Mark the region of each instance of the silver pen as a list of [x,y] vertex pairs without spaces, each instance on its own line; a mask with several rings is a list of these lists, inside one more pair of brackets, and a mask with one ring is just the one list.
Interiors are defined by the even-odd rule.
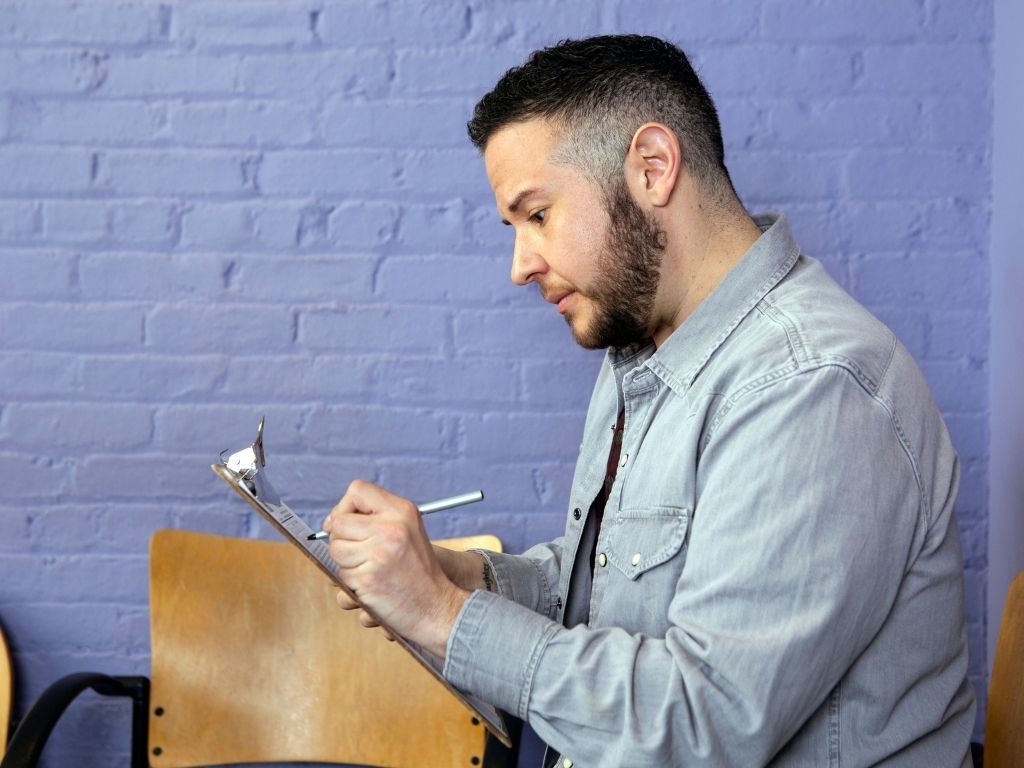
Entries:
[[[429,514],[481,501],[484,497],[483,492],[479,490],[472,492],[466,493],[429,502],[417,505],[417,508],[421,515]],[[307,536],[307,540],[324,540],[329,538],[329,533],[324,531],[320,531]]]

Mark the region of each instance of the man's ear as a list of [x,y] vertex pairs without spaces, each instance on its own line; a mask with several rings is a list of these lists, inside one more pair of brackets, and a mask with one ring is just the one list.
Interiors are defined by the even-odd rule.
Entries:
[[667,205],[678,181],[682,163],[681,148],[677,137],[671,129],[661,123],[646,123],[637,130],[632,139],[625,163],[626,176],[633,193],[638,200],[645,199],[654,206],[661,207]]

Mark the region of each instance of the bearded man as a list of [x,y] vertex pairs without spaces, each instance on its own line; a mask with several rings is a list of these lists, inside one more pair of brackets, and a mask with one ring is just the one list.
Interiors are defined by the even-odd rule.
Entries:
[[324,522],[342,578],[377,616],[444,660],[444,674],[453,684],[527,721],[550,747],[545,763],[569,766],[967,766],[976,703],[968,677],[961,555],[953,512],[959,462],[923,377],[895,335],[847,295],[815,260],[801,253],[783,216],[748,216],[729,179],[715,106],[682,52],[659,38],[608,36],[560,43],[508,72],[476,107],[468,132],[482,154],[501,218],[515,231],[511,279],[521,285],[536,283],[584,347],[608,349],[592,395],[562,537],[516,556],[482,552],[455,553],[430,546],[414,504],[366,482],[354,482]]

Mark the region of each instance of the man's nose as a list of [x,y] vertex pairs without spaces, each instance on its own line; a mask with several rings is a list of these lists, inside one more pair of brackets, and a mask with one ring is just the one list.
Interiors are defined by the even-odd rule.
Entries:
[[536,249],[532,247],[527,238],[517,235],[514,243],[511,273],[512,282],[517,285],[525,285],[533,281],[547,269],[546,264]]

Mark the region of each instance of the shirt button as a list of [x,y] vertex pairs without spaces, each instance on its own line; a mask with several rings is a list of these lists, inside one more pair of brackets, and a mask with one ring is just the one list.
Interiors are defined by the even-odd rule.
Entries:
[[641,554],[638,552],[634,553],[631,559],[631,565],[636,566],[640,564],[641,558]]
[[573,768],[573,764],[572,760],[566,757],[561,761],[562,768]]
[[572,513],[574,520],[580,520],[581,516],[581,511],[579,508],[575,508]]
[[606,554],[602,552],[597,556],[597,562],[600,567],[605,567],[607,563],[607,559]]
[[624,454],[620,462],[620,467],[625,467],[627,463],[629,456],[628,452]]

